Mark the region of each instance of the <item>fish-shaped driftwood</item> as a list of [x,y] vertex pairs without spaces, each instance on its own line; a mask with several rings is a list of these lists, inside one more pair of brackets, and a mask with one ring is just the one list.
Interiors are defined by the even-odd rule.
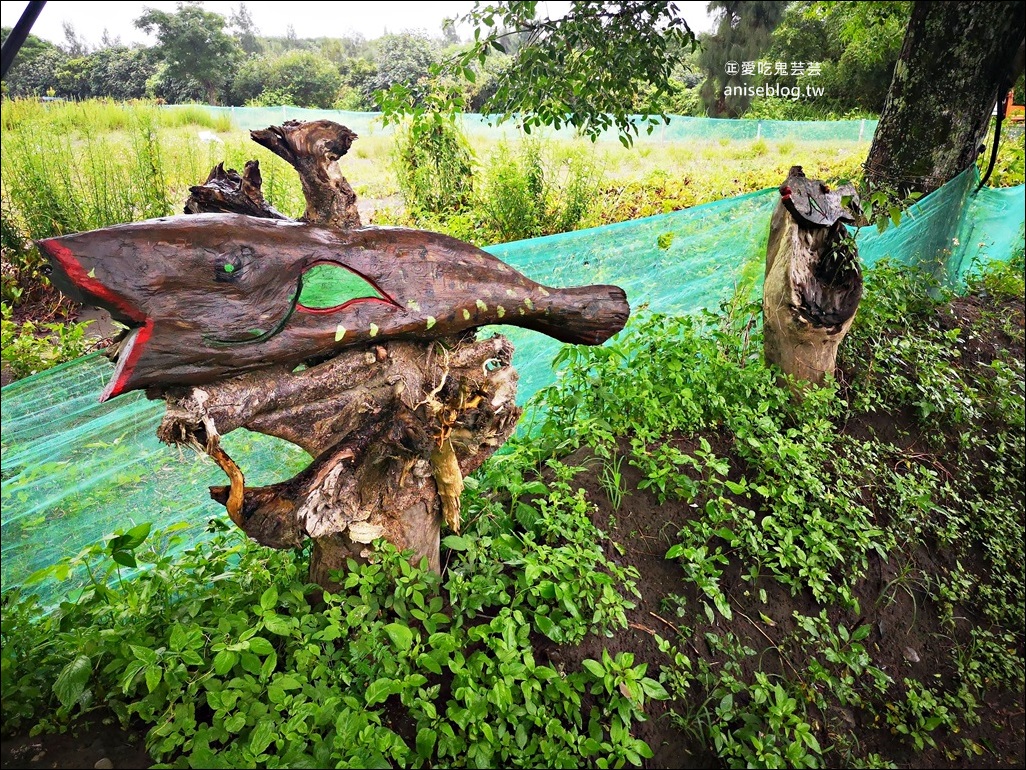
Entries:
[[373,227],[344,231],[298,223],[232,214],[203,214],[155,219],[39,241],[38,245],[50,260],[54,285],[74,299],[109,310],[114,318],[131,328],[119,351],[117,368],[101,399],[153,385],[197,385],[274,364],[292,365],[331,354],[344,347],[400,338],[430,339],[489,324],[510,324],[535,330],[569,343],[600,344],[622,328],[630,314],[624,291],[615,285],[557,289],[540,285],[478,248],[448,236],[412,229]]

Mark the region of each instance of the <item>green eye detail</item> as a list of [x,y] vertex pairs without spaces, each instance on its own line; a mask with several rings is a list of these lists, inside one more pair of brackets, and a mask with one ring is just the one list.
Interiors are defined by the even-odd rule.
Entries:
[[230,274],[234,272],[236,268],[230,263],[226,263],[223,267],[224,272]]
[[301,276],[301,289],[298,302],[302,307],[314,310],[326,310],[338,307],[357,299],[384,299],[383,295],[368,281],[354,272],[337,264],[323,263],[313,266]]

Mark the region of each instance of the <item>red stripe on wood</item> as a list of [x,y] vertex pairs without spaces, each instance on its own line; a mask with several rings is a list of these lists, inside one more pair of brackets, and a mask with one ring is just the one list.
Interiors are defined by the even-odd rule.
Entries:
[[136,331],[131,343],[131,347],[123,364],[119,368],[118,376],[110,382],[101,395],[100,402],[105,401],[124,392],[127,384],[142,353],[146,343],[152,335],[153,325],[153,319],[147,319],[144,325]]
[[135,322],[142,323],[147,321],[146,315],[124,298],[87,273],[81,264],[68,248],[52,239],[47,239],[37,242],[41,247],[58,262],[73,283],[80,288],[87,291],[99,299],[108,303],[113,307]]

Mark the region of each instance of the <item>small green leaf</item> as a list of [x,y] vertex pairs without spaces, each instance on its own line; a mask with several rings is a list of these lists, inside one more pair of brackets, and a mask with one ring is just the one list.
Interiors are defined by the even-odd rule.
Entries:
[[260,676],[264,680],[268,679],[273,673],[277,666],[277,654],[273,652],[266,656],[261,666]]
[[127,695],[138,675],[146,666],[145,663],[137,661],[129,664],[121,681],[122,692]]
[[417,753],[421,758],[426,760],[432,757],[437,737],[436,731],[428,728],[422,728],[417,732],[416,743],[416,747]]
[[664,700],[670,698],[669,694],[663,686],[657,681],[648,677],[644,677],[641,681],[642,688],[646,696],[655,700]]
[[273,612],[267,612],[262,619],[265,629],[271,633],[281,636],[288,636],[291,632],[291,626],[286,618]]
[[434,655],[435,654],[423,653],[417,658],[418,665],[423,668],[436,675],[440,675],[442,671],[441,665]]
[[144,542],[151,531],[152,523],[146,522],[130,529],[125,535],[126,541],[121,547],[128,550],[132,550],[136,548]]
[[136,645],[129,645],[130,650],[135,658],[147,664],[153,664],[157,663],[159,659],[157,653],[153,650],[149,648]]
[[276,732],[274,722],[269,719],[261,719],[256,726],[251,734],[249,747],[251,752],[256,755],[262,754],[270,745],[275,736]]
[[153,693],[157,688],[161,681],[163,673],[162,668],[158,665],[151,665],[146,667],[145,678],[148,692]]
[[464,551],[469,550],[470,542],[466,537],[454,535],[449,535],[442,540],[442,545],[451,550],[456,551]]
[[135,557],[131,552],[118,550],[112,553],[112,559],[117,563],[123,566],[131,568],[137,567],[137,563]]
[[234,666],[238,655],[234,652],[226,650],[222,650],[215,655],[213,662],[214,672],[219,676],[223,676],[229,672]]
[[412,645],[413,637],[411,630],[407,626],[397,623],[391,623],[384,626],[384,629],[398,650],[403,651],[408,651]]
[[170,636],[170,649],[177,652],[182,650],[187,646],[189,637],[183,626],[177,622],[173,627]]
[[535,615],[535,624],[540,632],[557,643],[562,641],[563,635],[558,626],[546,615]]
[[274,647],[267,639],[258,636],[250,639],[249,642],[249,648],[253,653],[264,656],[274,652]]
[[605,675],[605,671],[601,663],[593,659],[583,659],[582,664],[586,670],[598,679],[602,679]]
[[92,667],[91,659],[85,655],[79,655],[63,667],[52,686],[53,691],[64,707],[69,707],[77,702],[84,692],[91,675]]
[[249,652],[242,652],[240,656],[240,663],[242,668],[249,673],[257,675],[261,672],[261,662],[259,657],[253,653]]
[[278,591],[273,585],[263,592],[260,599],[260,605],[262,609],[267,610],[274,608],[278,600]]
[[365,695],[366,705],[371,706],[384,701],[392,694],[393,684],[393,680],[386,678],[379,678],[370,684],[367,688]]

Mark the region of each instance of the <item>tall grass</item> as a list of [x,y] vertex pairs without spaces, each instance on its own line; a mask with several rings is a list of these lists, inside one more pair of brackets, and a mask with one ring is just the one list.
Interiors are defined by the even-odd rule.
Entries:
[[478,195],[478,205],[484,230],[498,241],[509,241],[568,231],[578,228],[601,187],[602,171],[596,163],[594,148],[573,144],[563,147],[550,144],[528,137],[515,147],[501,142],[483,169],[481,188]]
[[15,237],[37,239],[175,213],[187,196],[189,187],[202,182],[213,165],[222,161],[240,168],[250,157],[260,156],[267,186],[277,193],[274,204],[289,214],[302,212],[302,191],[289,165],[250,142],[243,132],[232,130],[228,115],[215,116],[199,106],[164,108],[148,103],[123,104],[101,101],[45,104],[29,100],[4,101],[2,108],[3,142],[0,181],[5,247]]
[[216,116],[199,106],[164,108],[148,103],[120,104],[104,101],[73,103],[42,103],[30,100],[2,101],[3,150],[0,165],[0,244],[3,263],[0,297],[7,306],[40,303],[51,309],[60,303],[43,274],[44,260],[30,241],[178,213],[192,186],[203,182],[212,167],[220,162],[240,170],[254,156],[261,161],[265,193],[278,209],[291,216],[299,216],[305,207],[298,177],[287,163],[250,141],[247,132],[232,129],[227,115]]
[[76,102],[42,102],[32,99],[3,100],[2,125],[4,130],[15,130],[27,124],[42,122],[68,129],[94,132],[121,131],[130,130],[138,120],[146,120],[153,125],[164,128],[199,126],[226,133],[232,129],[230,117],[225,114],[214,114],[200,105],[161,106],[151,102],[137,101],[124,103],[101,99]]

